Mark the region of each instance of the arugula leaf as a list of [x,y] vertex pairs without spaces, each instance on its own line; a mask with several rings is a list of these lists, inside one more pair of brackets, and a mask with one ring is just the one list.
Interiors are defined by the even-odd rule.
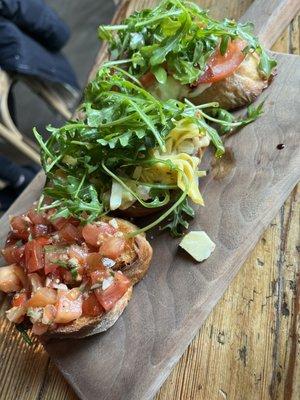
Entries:
[[187,218],[190,219],[194,217],[195,213],[193,209],[189,204],[187,198],[185,198],[175,209],[172,214],[171,217],[172,218],[168,224],[163,227],[163,229],[165,229],[169,230],[171,235],[174,237],[180,237],[182,234],[184,229],[187,229],[189,225]]

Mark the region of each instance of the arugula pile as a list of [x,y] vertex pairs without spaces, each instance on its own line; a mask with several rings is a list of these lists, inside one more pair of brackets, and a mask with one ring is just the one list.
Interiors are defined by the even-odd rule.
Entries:
[[219,45],[221,54],[225,54],[230,40],[241,38],[248,44],[244,52],[256,51],[260,58],[259,68],[262,75],[268,79],[277,62],[270,58],[253,34],[253,27],[252,23],[240,24],[228,19],[217,21],[208,16],[207,12],[191,2],[183,0],[164,0],[155,8],[136,12],[126,19],[119,25],[99,26],[99,37],[109,43],[111,65],[128,63],[128,71],[138,79],[150,70],[155,76],[157,81],[162,84],[166,82],[167,76],[166,68],[171,71],[174,78],[183,84],[192,84],[204,73],[208,60]]
[[[39,133],[34,129],[35,136],[41,148],[41,158],[47,178],[47,183],[39,205],[41,210],[56,208],[53,218],[73,216],[85,222],[90,222],[110,211],[109,199],[112,188],[112,182],[117,182],[132,195],[135,200],[146,208],[158,208],[168,205],[169,207],[155,222],[141,230],[148,229],[172,214],[175,219],[170,227],[174,235],[180,232],[180,227],[186,227],[184,215],[192,216],[192,212],[186,201],[187,191],[180,190],[177,186],[153,182],[143,183],[133,179],[133,172],[137,166],[154,165],[163,161],[153,156],[153,149],[157,149],[164,154],[166,136],[179,120],[187,118],[208,134],[216,148],[216,155],[221,156],[224,152],[224,146],[217,130],[207,123],[211,121],[225,132],[238,126],[242,126],[257,118],[261,111],[253,109],[244,120],[235,120],[230,113],[219,108],[217,103],[195,106],[188,102],[184,103],[173,100],[163,102],[158,100],[142,88],[138,80],[117,67],[103,67],[99,70],[95,79],[90,82],[86,89],[84,100],[80,112],[82,119],[69,121],[60,128],[46,127],[51,135],[45,142]],[[149,199],[144,201],[139,192],[139,184],[146,185],[149,189]],[[164,160],[170,169],[176,169],[171,160]],[[52,199],[51,203],[47,200],[48,196]]]

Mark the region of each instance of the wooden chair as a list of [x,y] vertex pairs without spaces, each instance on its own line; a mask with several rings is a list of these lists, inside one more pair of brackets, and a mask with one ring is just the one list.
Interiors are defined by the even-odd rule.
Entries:
[[74,89],[60,85],[42,81],[36,78],[27,76],[10,74],[0,69],[0,138],[2,138],[14,146],[32,160],[37,163],[40,163],[40,156],[36,146],[32,140],[25,138],[15,125],[11,117],[8,106],[8,96],[14,82],[18,80],[24,82],[29,88],[40,96],[46,103],[60,114],[66,119],[71,119],[71,113],[70,109],[73,108],[77,101],[79,94]]

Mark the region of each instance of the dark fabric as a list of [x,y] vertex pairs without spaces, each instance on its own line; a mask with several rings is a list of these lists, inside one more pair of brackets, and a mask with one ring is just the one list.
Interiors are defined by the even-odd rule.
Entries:
[[0,0],[0,15],[11,21],[23,31],[34,38],[36,41],[40,42],[43,46],[52,51],[58,51],[65,45],[69,38],[70,34],[68,27],[66,25],[50,7],[42,0]]
[[68,61],[61,53],[48,51],[40,44],[24,33],[12,22],[0,16],[0,66],[3,70],[21,73],[34,76],[54,82],[61,83],[66,83],[78,89],[76,77]]

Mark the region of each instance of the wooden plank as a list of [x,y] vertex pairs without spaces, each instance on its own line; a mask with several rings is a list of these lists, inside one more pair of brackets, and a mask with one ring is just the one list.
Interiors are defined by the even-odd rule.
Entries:
[[[22,396],[26,396],[24,398],[31,398],[31,399],[39,397],[40,398],[50,398],[48,399],[56,398],[60,399],[67,398],[74,398],[70,391],[63,385],[61,380],[59,380],[57,372],[54,372],[53,368],[51,365],[45,369],[46,373],[46,378],[41,386],[37,385],[35,381],[33,381],[31,386],[36,388],[40,388],[35,392],[37,396],[34,396],[34,393],[30,393],[29,397],[28,397],[23,389]],[[187,393],[183,389],[183,387],[179,387],[180,391],[175,393],[174,397],[164,397],[167,398],[179,398],[179,394],[181,393],[180,398],[185,399],[190,397],[184,394]],[[11,374],[10,379],[11,383],[16,381],[14,374]],[[192,363],[187,363],[185,368],[192,370]],[[195,398],[200,399],[200,397],[196,397],[195,396],[200,393],[199,390],[195,392],[194,397],[190,398]],[[7,399],[12,398],[16,397],[3,397],[3,398]],[[223,398],[221,397],[211,397],[211,399],[218,398]],[[13,392],[11,390],[10,394],[13,396]],[[205,399],[210,397],[201,397],[201,398]],[[35,350],[34,358],[37,354]],[[238,392],[234,394],[238,397]],[[207,339],[205,345],[207,348]],[[189,355],[191,356],[191,351],[189,351]],[[60,386],[57,382],[61,382]],[[19,399],[23,398],[24,397],[18,397]],[[186,389],[187,384],[184,385]],[[247,321],[245,318],[245,324]],[[238,308],[239,304],[236,305]],[[254,398],[259,398],[258,396]],[[195,361],[195,358],[192,359]],[[235,2],[231,2],[231,4]],[[50,383],[48,383],[50,379]],[[44,375],[44,368],[43,373]],[[218,359],[215,360],[218,361]],[[29,373],[32,374],[32,372]],[[184,381],[182,385],[183,386]],[[0,397],[2,398],[2,395]],[[296,216],[297,218],[297,213]],[[25,384],[26,386],[26,381]]]
[[[217,244],[217,248],[211,258],[201,265],[196,265],[177,251],[177,243],[166,236],[154,237],[153,244],[155,251],[152,266],[146,279],[137,286],[132,301],[116,325],[107,333],[79,341],[65,340],[47,343],[47,350],[83,399],[93,399],[99,396],[109,399],[147,399],[152,397],[224,291],[264,229],[269,223],[292,188],[299,179],[300,154],[299,141],[293,132],[299,121],[296,83],[299,79],[300,61],[297,57],[278,55],[278,77],[267,94],[266,114],[253,124],[227,140],[227,146],[234,154],[236,161],[227,177],[222,181],[214,179],[214,168],[203,183],[202,190],[207,204],[206,209],[199,210],[198,216],[192,225],[192,229],[205,229]],[[287,144],[285,151],[277,151],[276,145],[282,142]],[[100,377],[97,371],[106,371]],[[164,269],[160,264],[164,258]],[[294,70],[293,76],[288,72]],[[278,125],[273,123],[279,119]]]

